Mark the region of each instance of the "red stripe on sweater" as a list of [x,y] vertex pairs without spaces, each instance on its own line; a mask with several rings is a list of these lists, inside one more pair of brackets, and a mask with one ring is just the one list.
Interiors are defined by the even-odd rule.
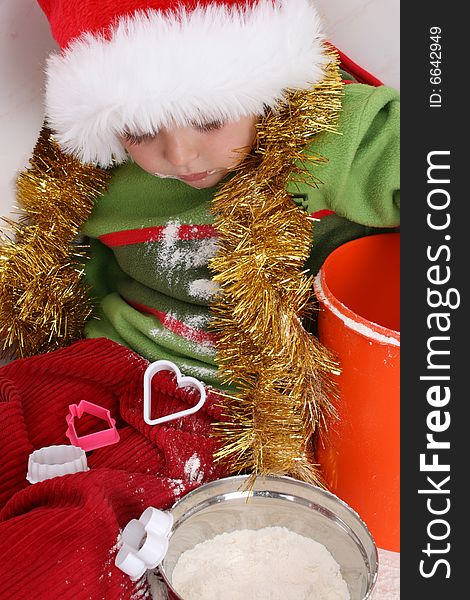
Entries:
[[319,220],[326,216],[330,215],[335,214],[335,212],[331,210],[327,209],[323,209],[317,211],[313,213],[311,213],[310,217]]
[[[168,227],[167,226],[155,226],[151,227],[113,232],[99,236],[100,241],[109,247],[116,247],[147,242],[160,241],[165,239],[165,231]],[[214,226],[209,224],[197,225],[182,224],[181,226],[175,226],[174,232],[172,232],[172,239],[183,240],[198,240],[212,238],[217,236],[217,232]]]
[[137,302],[127,300],[127,303],[142,313],[152,315],[158,318],[164,328],[192,342],[206,344],[213,344],[215,339],[214,336],[200,329],[187,325],[170,314],[152,308]]

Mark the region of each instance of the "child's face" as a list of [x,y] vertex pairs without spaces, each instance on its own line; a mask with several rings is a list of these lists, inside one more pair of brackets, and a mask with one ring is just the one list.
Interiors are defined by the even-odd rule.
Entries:
[[217,123],[209,123],[203,127],[193,126],[162,129],[155,135],[136,136],[125,134],[121,136],[121,141],[132,158],[142,169],[156,176],[179,179],[191,187],[199,189],[211,187],[220,182],[230,169],[239,163],[246,153],[250,151],[256,134],[255,125],[258,117],[248,116],[235,122]]

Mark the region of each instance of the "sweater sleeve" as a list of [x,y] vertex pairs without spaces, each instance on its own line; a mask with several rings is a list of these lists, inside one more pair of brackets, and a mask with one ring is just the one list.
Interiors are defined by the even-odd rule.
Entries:
[[[300,184],[289,184],[289,191],[303,196],[305,205],[310,212],[327,209],[353,222],[372,227],[396,227],[399,223],[400,198],[399,175],[399,97],[396,91],[385,86],[375,87],[359,84],[345,85],[343,103],[337,133],[326,132],[319,135],[307,149],[306,153],[319,154],[328,160],[324,163],[309,167],[313,179]],[[315,179],[321,180],[317,186]]]

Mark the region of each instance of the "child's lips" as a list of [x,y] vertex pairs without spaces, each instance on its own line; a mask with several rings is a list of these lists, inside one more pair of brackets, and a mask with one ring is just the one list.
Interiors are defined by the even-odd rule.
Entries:
[[216,173],[223,171],[225,169],[215,169],[198,173],[184,175],[169,175],[156,172],[152,173],[156,176],[163,179],[175,179],[183,181],[188,183],[202,180]]
[[192,182],[202,180],[211,175],[221,170],[219,169],[215,169],[210,171],[206,171],[198,173],[186,175],[180,175],[178,178],[186,182]]

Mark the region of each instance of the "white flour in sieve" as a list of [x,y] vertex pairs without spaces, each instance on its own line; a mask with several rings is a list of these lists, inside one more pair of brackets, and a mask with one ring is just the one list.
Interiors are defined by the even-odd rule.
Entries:
[[339,565],[323,544],[293,532],[284,527],[266,527],[258,530],[239,530],[218,535],[195,546],[182,554],[176,564],[172,576],[172,586],[184,600],[245,600],[253,598],[259,600],[349,600],[350,596],[346,582],[342,578]]

